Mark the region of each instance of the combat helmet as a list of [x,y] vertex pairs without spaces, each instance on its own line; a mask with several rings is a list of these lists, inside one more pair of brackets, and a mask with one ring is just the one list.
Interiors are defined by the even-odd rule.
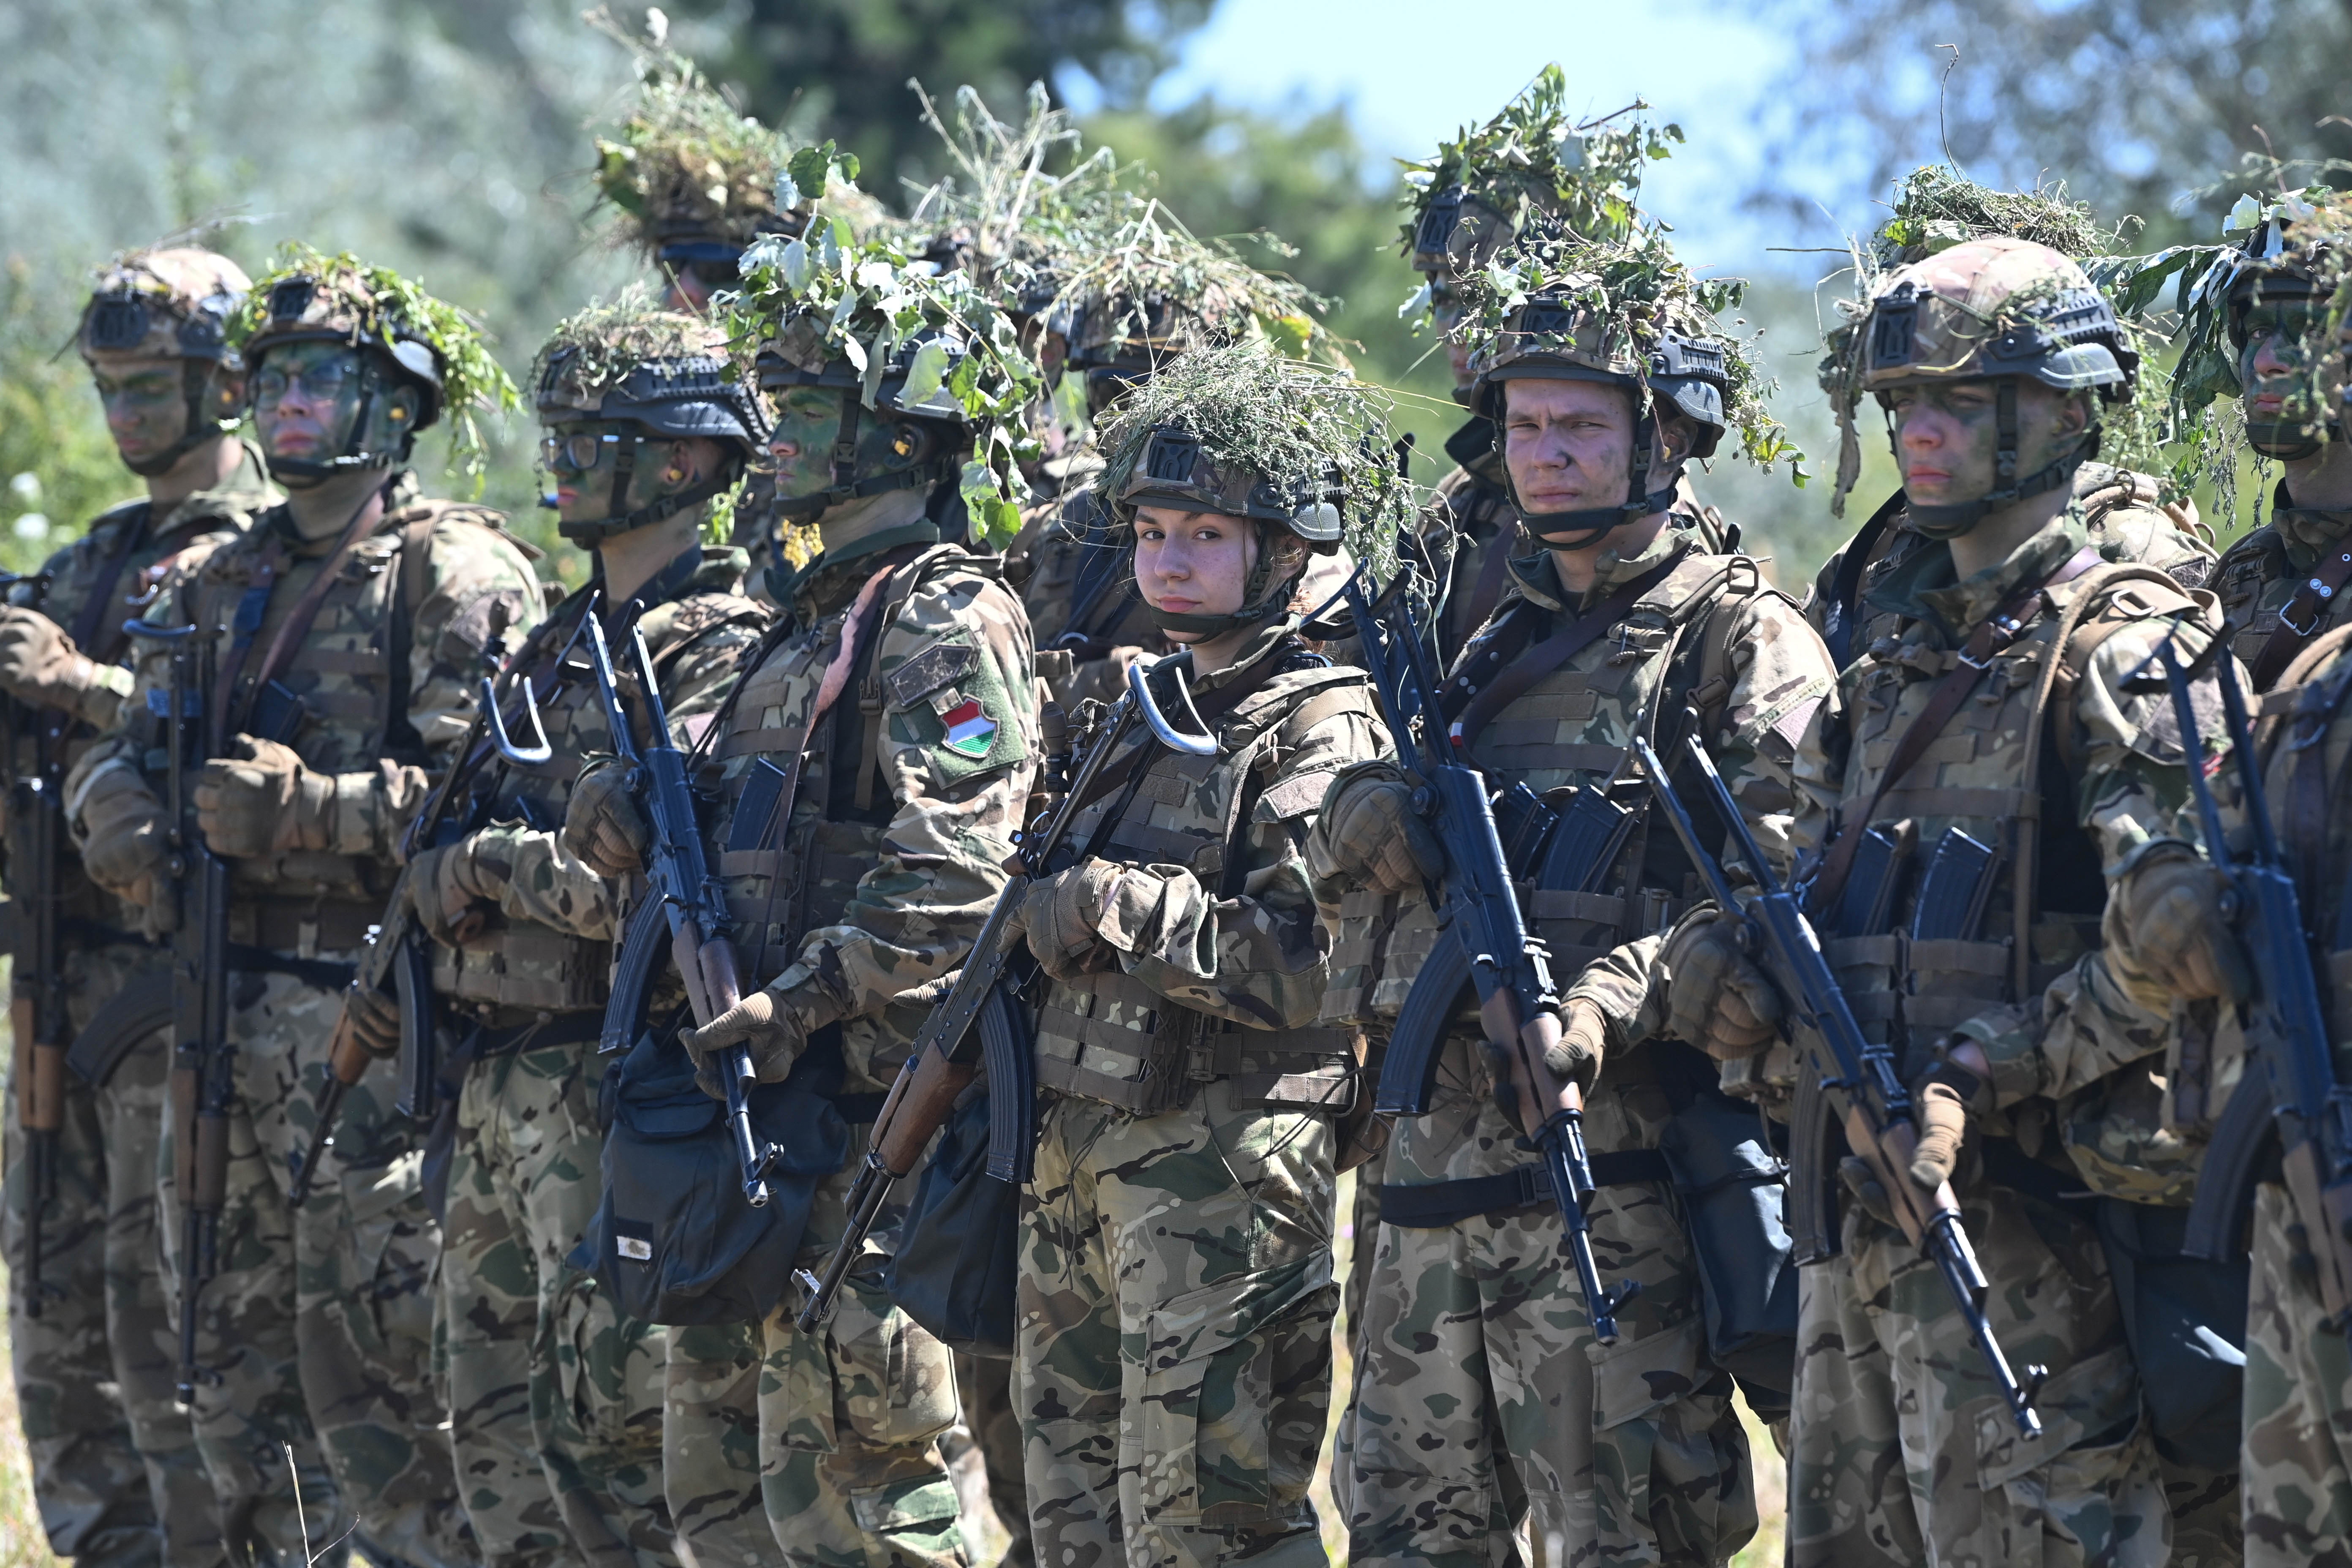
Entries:
[[1860,392],[1884,396],[1900,386],[1990,380],[1996,383],[1996,486],[1983,497],[1946,506],[1910,505],[1911,524],[1931,538],[1951,538],[1966,532],[1986,516],[2030,497],[2071,486],[2075,471],[2099,450],[2100,426],[2096,417],[2065,452],[2032,475],[2019,475],[2017,383],[2028,378],[2063,393],[2095,391],[2103,403],[2118,404],[2131,397],[2139,363],[2111,304],[2077,263],[2046,245],[1996,236],[1952,247],[1887,273],[1855,323],[1853,382]]
[[[594,304],[560,324],[539,353],[532,377],[538,418],[551,427],[590,421],[625,426],[624,430],[571,437],[550,434],[542,444],[551,464],[568,441],[591,440],[614,448],[606,517],[558,522],[562,536],[586,546],[651,525],[724,492],[759,458],[769,427],[759,400],[732,372],[723,332],[698,318],[654,308],[641,289],[633,287],[610,304]],[[646,444],[694,438],[712,439],[730,452],[730,461],[698,486],[633,510],[625,504]]]
[[77,343],[84,360],[96,363],[110,356],[130,359],[178,359],[181,363],[186,416],[183,436],[166,450],[129,466],[142,477],[163,474],[195,447],[236,428],[237,418],[208,416],[206,406],[217,372],[241,369],[239,355],[230,343],[230,329],[250,289],[250,279],[234,261],[198,247],[165,247],[125,253],[99,272],[78,330]]
[[[2225,254],[2195,288],[2200,301],[2220,307],[2242,394],[2253,353],[2265,336],[2254,331],[2252,318],[2263,307],[2288,307],[2299,315],[2315,312],[2343,321],[2338,298],[2352,272],[2352,195],[2315,188],[2294,194],[2260,210],[2244,239]],[[2267,419],[2246,418],[2247,443],[2267,456],[2294,461],[2315,457],[2326,444],[2347,439],[2341,404],[2324,402],[2309,415]]]
[[[302,484],[348,470],[394,466],[407,459],[416,434],[446,416],[451,419],[453,450],[471,472],[480,471],[481,443],[473,411],[481,406],[519,407],[519,394],[489,352],[474,319],[389,268],[371,267],[347,252],[331,258],[298,243],[284,247],[275,265],[254,283],[231,336],[247,368],[258,375],[271,353],[298,342],[333,342],[359,353],[359,402],[341,452],[322,459],[269,458],[272,477]],[[400,387],[418,394],[417,413],[401,426],[386,449],[369,447],[371,420],[377,402]]]
[[1271,539],[1285,532],[1304,542],[1309,553],[1333,553],[1345,547],[1360,559],[1392,559],[1399,531],[1411,514],[1412,498],[1387,438],[1387,405],[1382,395],[1344,372],[1288,358],[1263,342],[1192,349],[1170,360],[1122,405],[1100,436],[1108,462],[1097,482],[1097,497],[1118,528],[1130,533],[1142,506],[1242,518],[1256,523],[1261,545],[1239,609],[1228,614],[1173,613],[1145,606],[1160,630],[1210,637],[1286,614],[1299,571],[1276,577]]

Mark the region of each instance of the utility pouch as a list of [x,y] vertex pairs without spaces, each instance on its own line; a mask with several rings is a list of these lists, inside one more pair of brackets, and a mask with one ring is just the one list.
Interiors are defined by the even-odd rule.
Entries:
[[271,679],[257,693],[249,718],[249,732],[258,738],[286,743],[298,731],[305,715],[304,700],[280,680]]
[[2250,1264],[2244,1254],[2219,1263],[2195,1258],[2185,1251],[2189,1210],[2099,1198],[2095,1218],[2132,1355],[2137,1363],[2158,1453],[2169,1463],[2223,1474],[2238,1468]]
[[1667,1121],[1658,1142],[1683,1205],[1685,1224],[1701,1279],[1706,1342],[1711,1361],[1738,1379],[1759,1408],[1787,1408],[1792,1388],[1798,1327],[1798,1284],[1785,1214],[1789,1167],[1769,1142],[1757,1110],[1705,1088]]
[[991,1095],[984,1080],[955,1110],[924,1166],[884,1283],[887,1292],[911,1320],[952,1349],[978,1355],[1009,1359],[1013,1353],[1022,1187],[988,1173],[992,1121]]

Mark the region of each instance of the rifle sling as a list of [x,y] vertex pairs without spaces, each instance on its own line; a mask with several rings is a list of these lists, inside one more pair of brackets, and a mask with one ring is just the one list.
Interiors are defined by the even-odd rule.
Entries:
[[2278,626],[2264,642],[2249,672],[2255,691],[2268,690],[2299,653],[2322,631],[2336,595],[2352,579],[2352,543],[2340,543],[2321,558],[2311,574],[2279,612]]
[[1492,552],[1482,563],[1460,619],[1465,642],[1490,618],[1502,596],[1513,541],[1507,534],[1517,526],[1515,515],[1505,519],[1493,544]]
[[[1272,680],[1287,639],[1275,643],[1255,667],[1234,680],[1208,693],[1205,697],[1194,696],[1194,710],[1204,724],[1213,731],[1220,721]],[[1071,806],[1071,820],[1087,808],[1122,786],[1136,771],[1158,756],[1158,747],[1147,738],[1125,756],[1106,765],[1095,777],[1086,793]]]
[[1908,503],[1905,494],[1899,488],[1875,510],[1848,543],[1839,559],[1839,566],[1824,599],[1824,641],[1830,648],[1833,668],[1841,670],[1852,661],[1853,628],[1859,618],[1861,580],[1872,562],[1878,557],[1881,542]]
[[1537,683],[1621,622],[1640,599],[1666,578],[1685,558],[1680,553],[1627,583],[1549,637],[1516,656],[1482,689],[1459,677],[1439,694],[1441,706],[1450,708],[1456,698],[1468,698],[1450,727],[1454,746],[1465,752],[1487,723]]
[[2085,545],[2046,578],[2020,585],[1971,631],[1952,668],[1945,674],[1911,725],[1906,730],[1870,797],[1859,811],[1844,817],[1827,852],[1808,902],[1812,908],[1824,910],[1835,908],[1864,834],[1884,799],[1910,771],[1990,671],[1994,658],[2014,643],[2031,623],[2032,602],[2049,588],[2070,580],[2098,565],[2102,560],[2095,547]]
[[[276,677],[309,631],[350,553],[382,518],[389,480],[369,493],[344,528],[331,552],[321,561],[319,572],[296,602],[271,641],[261,665],[237,701],[243,667],[251,647],[250,636],[238,637],[216,682],[214,710],[224,727],[213,737],[215,753],[224,749],[227,735],[245,730],[258,695]],[[274,584],[275,574],[265,563],[263,589]]]
[[[112,602],[129,561],[144,539],[153,515],[152,503],[141,503],[136,520],[128,521],[121,531],[119,547],[104,561],[89,594],[76,612],[68,635],[74,644],[100,664],[111,664],[124,638],[119,621],[110,628],[102,627],[107,608]],[[99,642],[102,628],[105,632],[105,643]]]
[[[2286,744],[2294,756],[2284,824],[2292,863],[2305,873],[2298,879],[2310,892],[2319,868],[2325,865],[2332,797],[2326,763],[2326,735],[2348,694],[2352,694],[2352,663],[2339,663],[2331,679],[2305,686],[2295,706]],[[2324,933],[2323,949],[2332,950],[2341,939],[2340,930]]]

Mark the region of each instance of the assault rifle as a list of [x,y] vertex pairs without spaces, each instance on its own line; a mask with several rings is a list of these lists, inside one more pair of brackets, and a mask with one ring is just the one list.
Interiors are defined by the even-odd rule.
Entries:
[[[1384,718],[1415,790],[1416,806],[1430,822],[1446,855],[1439,911],[1444,926],[1430,994],[1448,1015],[1465,980],[1474,988],[1506,1110],[1528,1133],[1527,1144],[1540,1156],[1561,1215],[1595,1338],[1604,1347],[1617,1342],[1616,1312],[1639,1289],[1632,1280],[1604,1289],[1592,1249],[1587,1207],[1596,1185],[1583,1140],[1581,1092],[1575,1084],[1559,1082],[1544,1064],[1561,1034],[1559,1005],[1545,947],[1524,924],[1487,779],[1456,754],[1437,703],[1431,645],[1414,606],[1415,571],[1408,566],[1382,593],[1360,563],[1344,589]],[[1382,1099],[1392,1102],[1411,1068],[1383,1073]]]
[[[1176,729],[1166,718],[1150,686],[1160,661],[1139,660],[1128,669],[1129,689],[1100,721],[1074,778],[1062,782],[1069,750],[1058,706],[1041,715],[1050,773],[1047,790],[1006,868],[1012,874],[970,951],[945,1003],[929,1016],[876,1121],[865,1159],[848,1196],[849,1224],[821,1277],[802,1269],[796,1278],[808,1298],[797,1321],[803,1333],[814,1332],[827,1316],[847,1273],[859,1258],[894,1182],[910,1173],[984,1060],[992,1085],[989,1175],[1015,1184],[1029,1180],[1033,1146],[1034,1067],[1017,996],[1038,971],[1026,942],[1006,930],[1034,881],[1074,865],[1079,857],[1065,853],[1069,829],[1096,793],[1093,785],[1139,720],[1161,743],[1198,755],[1214,754],[1215,740]],[[1181,710],[1197,721],[1180,679],[1175,692]]]
[[[673,743],[651,657],[640,627],[630,626],[632,663],[646,713],[649,739],[640,749],[620,695],[604,629],[592,604],[583,624],[614,750],[635,777],[652,832],[647,868],[648,893],[633,912],[623,939],[601,1042],[603,1051],[625,1048],[638,1026],[654,966],[665,936],[686,988],[694,1023],[703,1027],[740,1001],[739,965],[722,894],[708,865],[683,752]],[[766,1176],[774,1152],[752,1126],[748,1095],[758,1080],[748,1047],[738,1045],[723,1052],[719,1065],[730,1127],[738,1155],[745,1200],[756,1208],[771,1200]]]
[[1837,1096],[1848,1144],[1871,1168],[1906,1237],[1937,1265],[2022,1437],[2038,1440],[2043,1428],[2032,1403],[2047,1372],[2029,1364],[2021,1380],[2011,1369],[1986,1312],[1990,1288],[1964,1228],[1958,1203],[1948,1181],[1928,1194],[1909,1174],[1917,1136],[1909,1096],[1888,1047],[1866,1040],[1796,898],[1780,886],[1730,792],[1694,732],[1683,739],[1685,759],[1699,772],[1731,844],[1754,877],[1759,891],[1742,904],[1720,862],[1707,851],[1660,757],[1646,740],[1636,737],[1633,747],[1655,798],[1693,864],[1700,870],[1725,918],[1740,921],[1742,945],[1769,963],[1827,1089]]
[[197,1384],[214,1377],[196,1363],[198,1296],[217,1272],[219,1224],[226,1195],[229,1119],[236,1098],[234,1046],[227,1034],[228,866],[210,850],[198,826],[189,774],[206,762],[205,711],[214,683],[214,638],[193,626],[165,626],[136,619],[124,622],[127,634],[166,645],[172,668],[168,693],[150,693],[151,712],[163,699],[168,772],[168,870],[176,882],[177,920],[173,963],[174,1047],[171,1088],[174,1135],[173,1177],[183,1213],[180,1271],[181,1352],[176,1388],[181,1404],[192,1404]]
[[[19,1124],[26,1140],[26,1202],[25,1247],[20,1265],[26,1317],[37,1320],[53,1288],[44,1282],[44,1219],[57,1196],[58,1139],[63,1121],[68,1025],[58,940],[60,852],[64,837],[62,737],[69,721],[58,710],[27,708],[8,698],[5,741],[12,814],[20,826],[26,863],[16,868],[11,893],[15,931],[11,1025],[19,1063],[17,1088]],[[27,777],[16,773],[16,743],[20,731],[29,728],[33,743],[32,772]],[[47,576],[0,574],[0,590],[25,584],[45,589]]]
[[[2248,1037],[2260,1043],[2210,1141],[2184,1235],[2184,1252],[2218,1262],[2233,1258],[2263,1153],[2275,1130],[2292,1205],[2313,1242],[2320,1298],[2332,1323],[2352,1323],[2352,1089],[2339,1082],[2293,873],[2284,860],[2271,817],[2242,691],[2225,642],[2212,664],[2254,844],[2251,856],[2232,853],[2207,775],[2207,757],[2183,666],[2169,637],[2151,656],[2162,661],[2180,734],[2184,767],[2195,795],[2209,858],[2231,886],[2224,910],[2233,917],[2254,972],[2254,994],[2247,1006]],[[2294,749],[2325,744],[2326,721],[2299,721],[2287,743]]]

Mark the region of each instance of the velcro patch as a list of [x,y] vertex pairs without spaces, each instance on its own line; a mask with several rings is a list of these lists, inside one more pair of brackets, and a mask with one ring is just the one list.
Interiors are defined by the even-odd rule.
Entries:
[[969,644],[945,641],[933,644],[903,662],[885,678],[894,706],[903,709],[911,707],[932,692],[966,676],[978,662],[978,650]]

